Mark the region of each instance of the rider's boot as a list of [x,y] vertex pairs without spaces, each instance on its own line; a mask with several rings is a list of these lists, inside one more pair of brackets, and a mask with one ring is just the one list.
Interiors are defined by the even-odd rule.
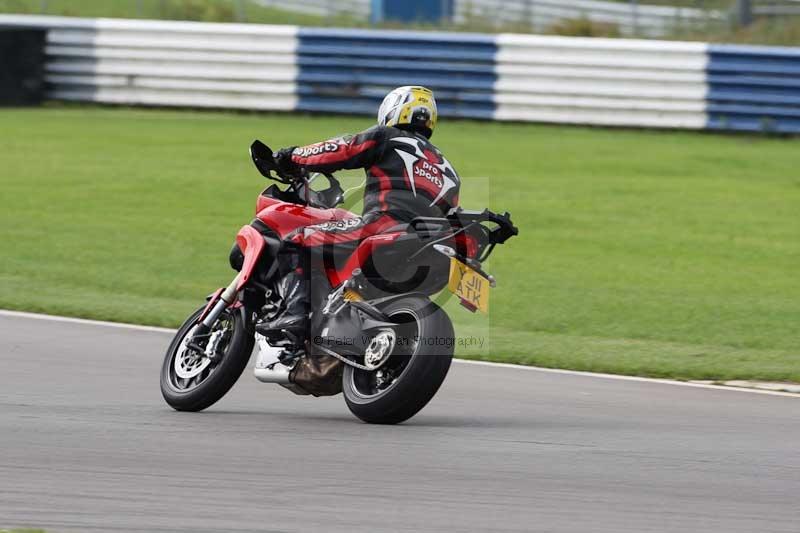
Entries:
[[298,269],[292,271],[281,279],[278,286],[278,290],[285,304],[284,310],[271,321],[262,323],[256,325],[257,332],[268,337],[284,332],[296,345],[301,345],[307,336],[307,332],[309,325],[309,282]]

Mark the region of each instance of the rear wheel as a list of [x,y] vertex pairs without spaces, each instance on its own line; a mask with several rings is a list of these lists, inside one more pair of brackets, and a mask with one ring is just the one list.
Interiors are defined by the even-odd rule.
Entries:
[[254,336],[248,332],[241,313],[234,309],[226,309],[219,317],[212,327],[203,352],[199,353],[187,346],[196,328],[196,322],[203,311],[202,307],[188,318],[178,331],[168,349],[161,369],[160,384],[163,397],[170,406],[179,411],[200,411],[212,405],[224,396],[236,382],[248,363],[254,344]]
[[383,310],[397,326],[389,331],[381,329],[367,351],[390,345],[391,355],[377,370],[368,371],[346,366],[343,375],[343,393],[348,407],[355,416],[369,423],[394,424],[407,420],[423,408],[433,397],[446,377],[452,360],[454,345],[454,334],[451,321],[444,311],[425,297],[410,296],[390,302]]

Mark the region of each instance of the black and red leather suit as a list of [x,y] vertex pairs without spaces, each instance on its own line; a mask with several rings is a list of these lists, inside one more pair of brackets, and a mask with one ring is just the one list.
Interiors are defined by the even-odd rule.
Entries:
[[460,186],[459,176],[441,152],[424,135],[392,127],[376,126],[358,134],[337,138],[297,148],[291,154],[292,165],[310,172],[333,172],[344,169],[364,168],[366,172],[363,213],[362,217],[334,223],[311,226],[304,231],[303,246],[314,246],[359,240],[410,220],[417,216],[442,216],[449,210],[458,205]]
[[[423,135],[394,127],[376,126],[356,135],[337,138],[302,147],[280,150],[275,157],[280,168],[288,174],[297,174],[299,170],[330,173],[344,169],[364,168],[366,172],[363,215],[327,223],[309,226],[289,237],[293,242],[307,248],[354,243],[420,216],[441,216],[458,204],[460,180],[454,169],[437,148]],[[299,263],[288,265],[288,272],[278,283],[278,291],[285,303],[285,311],[275,319],[267,323],[256,325],[256,330],[263,334],[276,331],[291,331],[296,339],[303,339],[307,334],[310,301],[308,272]]]

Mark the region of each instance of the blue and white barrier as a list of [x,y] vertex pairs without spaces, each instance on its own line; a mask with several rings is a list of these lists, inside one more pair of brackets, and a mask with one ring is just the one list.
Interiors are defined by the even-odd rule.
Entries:
[[346,30],[315,28],[300,28],[298,32],[299,45],[297,50],[299,110],[360,113],[376,111],[379,103],[391,88],[403,85],[425,85],[435,90],[442,116],[452,116],[491,119],[495,116],[494,89],[496,82],[495,61],[497,50],[494,36],[447,33]]
[[647,40],[633,40],[501,34],[497,37],[498,49],[496,60],[497,82],[494,93],[496,105],[495,118],[505,120],[580,123],[599,125],[688,128],[703,128],[706,122],[705,105],[706,88],[705,69],[707,61],[704,44]]
[[706,69],[707,75],[708,93],[706,99],[708,120],[706,128],[721,130],[756,131],[770,131],[788,133],[800,133],[800,48],[762,47],[727,45],[709,45],[708,50],[709,61]]
[[373,113],[385,92],[398,85],[423,84],[435,89],[442,116],[511,121],[525,121],[622,126],[800,133],[800,48],[750,47],[667,41],[584,38],[508,34],[492,35],[453,33],[330,29],[283,26],[0,15],[0,26],[47,28],[46,71],[49,98],[103,103],[345,113]]

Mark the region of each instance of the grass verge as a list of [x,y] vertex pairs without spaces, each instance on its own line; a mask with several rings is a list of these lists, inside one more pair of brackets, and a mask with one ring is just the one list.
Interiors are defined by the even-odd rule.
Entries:
[[287,24],[317,26],[329,24],[350,25],[356,22],[346,15],[340,15],[327,17],[273,8],[264,6],[253,0],[235,1],[223,0],[57,0],[0,0],[0,13],[44,14],[62,16],[186,20],[212,22],[240,22],[274,24]]
[[[497,251],[487,267],[499,280],[489,317],[473,316],[449,302],[462,342],[456,351],[461,356],[575,369],[689,379],[754,379],[800,382],[800,281],[800,192],[796,140],[680,132],[631,131],[444,120],[434,139],[464,177],[463,205],[511,211],[522,234]],[[72,107],[0,110],[0,183],[4,203],[0,215],[0,307],[174,327],[211,291],[231,278],[226,256],[237,229],[252,218],[255,198],[265,183],[250,166],[246,146],[258,136],[274,147],[295,145],[370,126],[365,118],[266,114],[262,115]],[[348,185],[360,181],[357,172],[344,174]],[[468,337],[483,338],[484,344],[466,342]]]

